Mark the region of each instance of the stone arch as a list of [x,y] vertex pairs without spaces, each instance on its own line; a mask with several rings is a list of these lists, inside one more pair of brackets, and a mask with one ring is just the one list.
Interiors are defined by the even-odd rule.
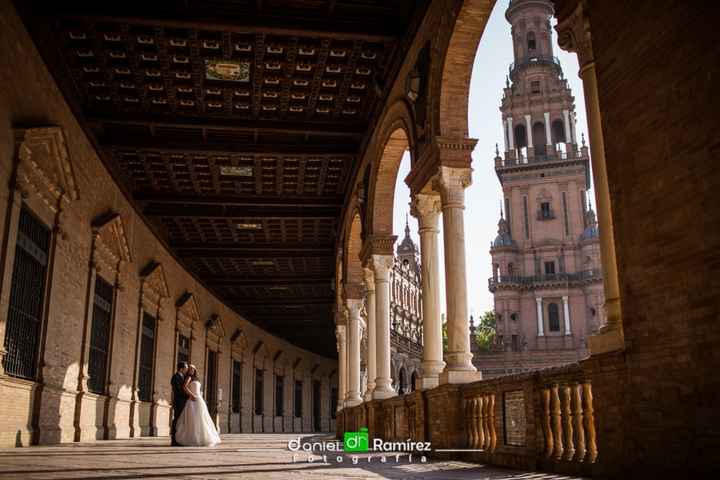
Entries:
[[465,0],[455,20],[455,24],[447,47],[445,51],[440,82],[439,127],[440,135],[444,137],[461,138],[468,138],[468,105],[470,81],[475,57],[482,34],[494,4],[494,0]]
[[352,215],[349,218],[344,240],[344,266],[342,278],[344,285],[349,285],[353,284],[358,285],[362,284],[364,276],[360,255],[362,247],[362,238],[361,234],[362,226],[362,222],[359,210],[355,208]]
[[411,150],[412,142],[411,131],[403,119],[397,119],[391,123],[389,133],[383,137],[381,144],[383,146],[376,161],[374,161],[369,195],[368,224],[370,233],[374,235],[393,235],[393,212],[395,188],[400,164],[405,151]]

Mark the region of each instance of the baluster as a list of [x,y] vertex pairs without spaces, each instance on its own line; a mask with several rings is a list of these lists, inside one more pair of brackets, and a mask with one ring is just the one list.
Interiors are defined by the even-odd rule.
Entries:
[[555,383],[552,387],[552,400],[551,405],[552,425],[554,445],[553,456],[555,460],[561,460],[564,451],[562,434],[561,411],[561,404],[559,394],[559,386]]
[[474,448],[474,438],[475,436],[473,418],[473,405],[474,399],[470,398],[465,400],[465,416],[468,427],[468,442],[469,448]]
[[484,438],[483,449],[489,450],[491,440],[490,437],[490,433],[489,416],[490,418],[489,409],[489,396],[486,394],[483,398],[483,424]]
[[571,395],[571,387],[568,385],[562,387],[562,408],[563,426],[565,443],[564,459],[568,461],[572,460],[575,453],[573,431],[573,421],[571,405],[572,396]]
[[588,456],[587,461],[591,463],[595,462],[598,454],[594,421],[593,400],[592,387],[590,382],[584,382],[582,386],[583,390],[583,415],[585,423],[586,443]]
[[572,387],[573,402],[572,403],[573,414],[576,436],[576,449],[575,462],[583,462],[586,453],[584,427],[583,426],[582,397],[582,386],[578,383],[574,383]]
[[483,397],[482,395],[477,398],[477,413],[478,437],[478,441],[477,448],[483,449],[485,440],[485,433],[483,423]]
[[488,398],[489,404],[488,408],[489,412],[490,446],[489,445],[490,452],[494,452],[497,444],[497,435],[495,423],[496,419],[495,414],[495,394],[491,393]]
[[542,389],[543,408],[542,425],[545,437],[545,456],[549,458],[553,452],[554,446],[551,423],[551,390],[547,388]]

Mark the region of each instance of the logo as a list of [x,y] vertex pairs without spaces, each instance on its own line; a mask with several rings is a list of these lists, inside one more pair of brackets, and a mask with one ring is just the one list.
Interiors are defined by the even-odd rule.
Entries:
[[349,453],[361,453],[368,452],[369,448],[369,439],[368,428],[362,427],[359,432],[345,432],[344,436],[343,451]]

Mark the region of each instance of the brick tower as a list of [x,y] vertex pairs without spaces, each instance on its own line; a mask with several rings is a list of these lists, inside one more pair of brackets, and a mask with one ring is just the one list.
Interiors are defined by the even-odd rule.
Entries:
[[504,191],[497,237],[490,246],[494,273],[488,285],[493,294],[497,325],[496,338],[492,353],[476,355],[478,368],[488,377],[504,373],[530,370],[572,361],[586,356],[586,337],[599,326],[603,296],[599,243],[594,213],[586,201],[589,184],[589,155],[583,139],[581,147],[577,145],[574,98],[553,51],[550,20],[554,10],[549,0],[512,0],[505,15],[511,26],[514,54],[500,108],[504,130],[505,149],[503,157],[496,148],[495,170]]

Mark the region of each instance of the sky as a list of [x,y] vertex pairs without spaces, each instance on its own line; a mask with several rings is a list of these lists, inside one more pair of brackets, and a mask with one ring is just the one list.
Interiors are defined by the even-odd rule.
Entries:
[[[473,183],[465,192],[465,224],[466,266],[469,314],[476,316],[493,309],[493,300],[488,288],[488,280],[492,275],[489,247],[497,232],[502,191],[494,169],[495,143],[503,150],[503,134],[499,107],[509,65],[513,62],[513,54],[510,27],[504,16],[509,0],[499,0],[492,13],[480,43],[473,67],[469,100],[469,129],[470,137],[479,139],[472,155]],[[587,126],[581,79],[578,75],[579,68],[576,54],[562,51],[557,44],[557,35],[553,29],[553,43],[554,55],[558,57],[576,101],[578,141],[581,133],[587,133]],[[416,220],[409,213],[410,192],[403,179],[409,174],[410,160],[407,151],[401,164],[396,185],[394,204],[394,232],[402,241],[407,214],[409,219],[412,238],[419,245]],[[441,308],[445,312],[445,292],[442,229],[442,220],[440,220],[440,250]]]

